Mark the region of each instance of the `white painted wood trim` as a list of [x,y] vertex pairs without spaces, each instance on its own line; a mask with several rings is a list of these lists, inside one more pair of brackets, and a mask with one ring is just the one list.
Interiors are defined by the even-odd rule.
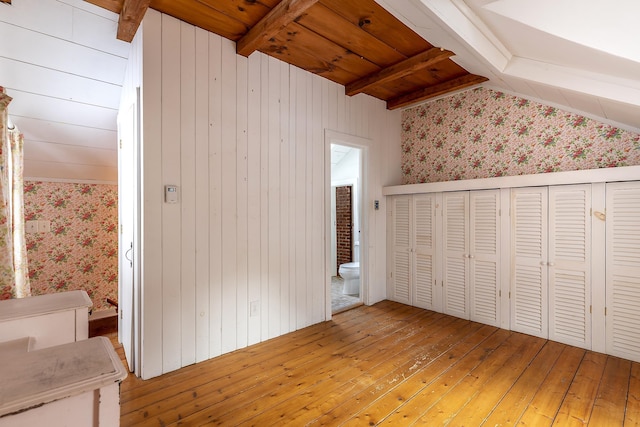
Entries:
[[525,175],[499,177],[430,183],[400,185],[383,187],[383,195],[415,194],[420,193],[486,189],[559,185],[623,181],[634,181],[640,179],[640,166],[628,166],[624,167],[608,168]]
[[[359,197],[361,201],[360,224],[360,262],[361,300],[368,305],[373,303],[369,296],[371,292],[369,280],[370,272],[373,267],[369,265],[369,251],[370,247],[369,222],[370,201],[374,198],[373,194],[369,194],[370,180],[371,180],[369,162],[372,143],[370,139],[329,129],[325,129],[324,133],[325,153],[325,218],[324,222],[326,230],[330,230],[331,208],[331,157],[330,152],[332,143],[354,147],[361,150],[360,165],[360,178],[361,188]],[[331,239],[325,238],[325,272],[327,279],[327,309],[326,320],[331,319],[331,285],[330,281],[331,271]]]
[[500,296],[499,300],[500,310],[500,327],[509,330],[511,317],[510,308],[511,255],[511,218],[510,214],[511,198],[511,189],[501,189],[500,194],[500,289]]
[[604,213],[606,206],[606,184],[602,183],[592,184],[591,209],[591,320],[591,350],[603,353],[606,353],[606,320],[605,316],[606,298],[606,221],[597,217],[594,213]]
[[25,177],[24,180],[26,182],[34,181],[43,182],[66,183],[89,184],[116,185],[118,185],[117,181],[88,180],[62,179],[38,177]]

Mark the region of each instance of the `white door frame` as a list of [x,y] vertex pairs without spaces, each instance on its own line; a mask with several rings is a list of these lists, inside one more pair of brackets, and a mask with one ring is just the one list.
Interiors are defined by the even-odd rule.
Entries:
[[[371,198],[368,193],[369,169],[369,153],[372,143],[369,139],[326,129],[325,131],[325,233],[330,233],[332,228],[331,223],[331,143],[361,149],[360,170],[360,219],[360,263],[361,299],[365,304],[369,304],[369,228],[369,211],[367,203]],[[331,298],[331,269],[332,265],[331,258],[331,236],[325,236],[325,295],[326,303],[325,320],[332,319]]]

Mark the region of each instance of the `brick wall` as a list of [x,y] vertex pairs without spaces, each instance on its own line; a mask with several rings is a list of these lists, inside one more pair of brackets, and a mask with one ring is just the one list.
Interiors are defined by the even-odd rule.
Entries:
[[337,269],[342,264],[352,262],[352,243],[353,238],[352,225],[352,186],[336,187],[336,213]]

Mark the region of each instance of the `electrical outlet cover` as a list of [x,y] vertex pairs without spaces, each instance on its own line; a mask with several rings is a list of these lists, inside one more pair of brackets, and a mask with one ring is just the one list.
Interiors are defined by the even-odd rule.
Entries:
[[28,233],[36,233],[38,230],[38,221],[30,220],[31,221],[26,221],[25,226],[25,232]]

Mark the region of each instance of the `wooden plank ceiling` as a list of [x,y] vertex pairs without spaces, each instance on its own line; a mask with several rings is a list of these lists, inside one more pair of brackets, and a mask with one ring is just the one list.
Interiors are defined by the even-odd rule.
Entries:
[[471,74],[450,59],[455,54],[444,47],[435,47],[406,26],[373,0],[125,0],[86,0],[120,15],[118,38],[127,41],[131,41],[148,7],[237,42],[237,54],[248,56],[256,50],[345,86],[347,95],[365,93],[387,102],[387,108],[392,109],[403,107],[423,100],[484,82],[487,78]]

